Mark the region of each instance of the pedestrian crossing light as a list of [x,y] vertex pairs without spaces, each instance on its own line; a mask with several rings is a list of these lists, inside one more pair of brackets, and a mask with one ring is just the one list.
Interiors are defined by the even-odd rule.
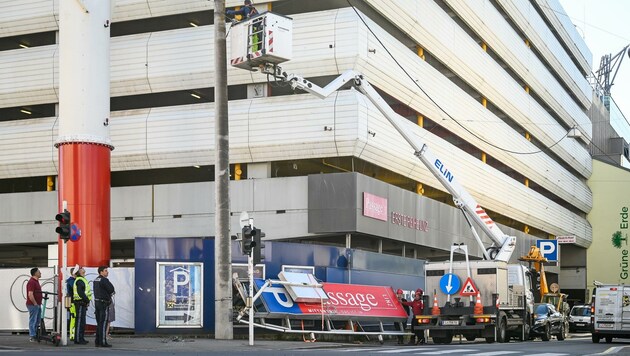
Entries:
[[250,227],[252,226],[247,225],[242,228],[242,234],[241,249],[243,254],[248,256],[251,255],[253,247],[254,247],[255,243],[253,237],[254,233],[255,235],[255,230]]
[[64,209],[64,211],[59,213],[54,218],[59,222],[59,226],[55,230],[56,233],[59,234],[60,238],[66,241],[70,239],[71,227],[70,229],[71,219],[71,215],[68,210]]
[[260,229],[254,228],[252,234],[254,242],[253,249],[253,264],[255,265],[260,264],[264,259],[264,255],[263,257],[262,251],[265,247],[261,239],[267,235]]

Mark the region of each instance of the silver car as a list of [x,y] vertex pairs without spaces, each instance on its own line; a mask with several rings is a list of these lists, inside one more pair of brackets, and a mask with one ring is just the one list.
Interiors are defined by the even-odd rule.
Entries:
[[591,331],[591,305],[574,305],[570,312],[569,319],[569,332],[584,331]]

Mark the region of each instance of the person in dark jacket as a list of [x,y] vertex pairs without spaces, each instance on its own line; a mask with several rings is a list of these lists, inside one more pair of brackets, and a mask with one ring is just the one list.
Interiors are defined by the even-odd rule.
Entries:
[[[397,296],[397,298],[401,304],[403,304],[403,308],[406,312],[408,317],[410,314],[410,307],[405,305],[404,304],[404,303],[408,301],[404,298],[403,291],[402,289],[398,289],[396,292]],[[398,343],[399,344],[404,344],[404,337],[403,335],[399,335],[398,337],[397,335]],[[406,320],[402,323],[403,331],[406,329],[407,325],[407,320]]]
[[424,334],[423,330],[417,328],[418,324],[417,320],[415,316],[423,314],[424,305],[422,300],[423,290],[418,288],[415,293],[413,301],[409,302],[402,302],[401,304],[411,307],[413,312],[412,325],[412,332],[415,334],[411,338],[409,342],[410,345],[419,344],[425,344]]
[[234,16],[239,15],[243,17],[243,20],[249,19],[251,17],[258,14],[258,12],[254,6],[252,5],[252,1],[250,0],[245,0],[244,2],[244,6],[242,7],[238,10],[226,10],[226,15],[230,16]]
[[97,323],[95,345],[97,347],[111,347],[112,345],[107,342],[107,327],[109,318],[108,314],[109,306],[112,302],[112,298],[115,292],[114,287],[107,277],[109,276],[108,267],[104,266],[98,267],[99,276],[93,282],[94,289],[95,311]]

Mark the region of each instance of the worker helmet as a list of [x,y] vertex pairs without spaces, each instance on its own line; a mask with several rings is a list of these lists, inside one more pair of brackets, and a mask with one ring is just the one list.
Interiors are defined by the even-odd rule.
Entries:
[[418,294],[423,295],[423,290],[420,288],[418,288],[415,293],[416,294]]
[[401,289],[397,289],[396,294],[403,294],[403,290]]

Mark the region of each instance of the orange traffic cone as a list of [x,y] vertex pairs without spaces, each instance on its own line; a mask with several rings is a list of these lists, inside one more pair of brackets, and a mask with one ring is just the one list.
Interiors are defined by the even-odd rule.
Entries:
[[435,293],[434,296],[433,306],[431,310],[431,314],[434,315],[440,315],[440,309],[438,305],[437,295]]
[[499,296],[500,295],[497,295],[496,302],[495,307],[496,305],[497,310],[498,309],[500,305]]
[[478,292],[477,295],[476,299],[476,303],[474,307],[473,313],[476,314],[483,314],[483,307],[480,296],[480,292]]

